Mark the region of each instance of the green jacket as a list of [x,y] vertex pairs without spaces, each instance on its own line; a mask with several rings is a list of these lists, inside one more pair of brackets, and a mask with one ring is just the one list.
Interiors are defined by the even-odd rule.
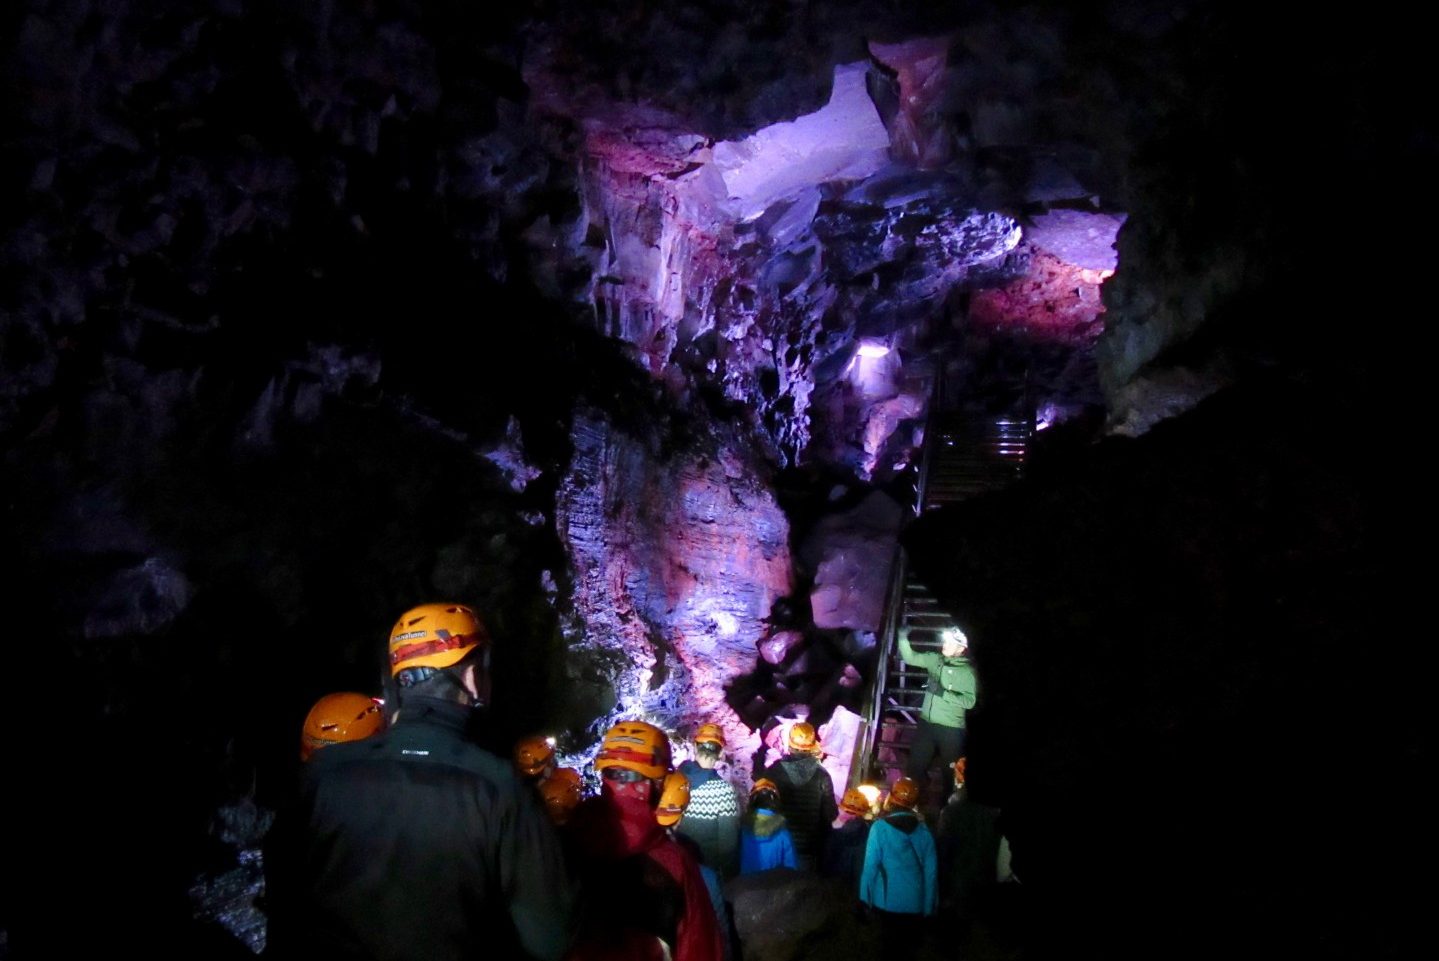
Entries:
[[966,712],[977,702],[977,679],[971,661],[964,657],[947,659],[939,652],[923,653],[915,652],[907,637],[901,635],[898,644],[900,656],[905,664],[926,670],[930,675],[928,687],[921,708],[921,717],[930,723],[951,728],[964,728]]

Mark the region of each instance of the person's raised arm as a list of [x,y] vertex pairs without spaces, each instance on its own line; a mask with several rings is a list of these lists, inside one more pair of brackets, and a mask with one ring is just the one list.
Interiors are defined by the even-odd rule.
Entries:
[[937,653],[923,653],[914,651],[909,638],[911,628],[907,626],[902,626],[897,629],[898,650],[902,661],[909,666],[922,668],[927,670],[938,666],[942,657]]

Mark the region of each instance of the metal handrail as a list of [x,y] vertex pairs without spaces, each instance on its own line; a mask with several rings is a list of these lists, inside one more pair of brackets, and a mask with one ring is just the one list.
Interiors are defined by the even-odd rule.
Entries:
[[852,758],[850,769],[850,786],[856,786],[865,778],[883,716],[885,691],[888,685],[889,649],[902,603],[902,593],[906,567],[902,548],[896,545],[886,603],[886,617],[876,641],[877,659],[861,737],[856,741],[856,757]]
[[[855,755],[851,760],[849,786],[856,786],[864,780],[873,754],[885,707],[884,700],[888,686],[890,654],[903,608],[907,564],[902,547],[897,542],[891,564],[891,577],[886,596],[884,621],[876,639],[877,661],[868,700],[862,733],[856,742]],[[913,514],[916,518],[923,512],[936,433],[935,427],[943,393],[944,369],[941,355],[931,386],[931,395],[916,479]]]

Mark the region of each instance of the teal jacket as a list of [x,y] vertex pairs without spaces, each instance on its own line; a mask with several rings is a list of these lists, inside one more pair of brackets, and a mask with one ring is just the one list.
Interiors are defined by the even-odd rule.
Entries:
[[924,653],[916,652],[905,635],[901,634],[898,641],[900,657],[906,665],[924,669],[930,674],[929,683],[921,708],[921,717],[930,723],[951,728],[964,728],[967,709],[973,708],[977,698],[977,678],[971,661],[966,657],[946,658],[939,652]]
[[937,855],[932,834],[912,811],[896,811],[873,824],[868,835],[859,893],[861,901],[876,908],[893,913],[933,915],[937,904]]

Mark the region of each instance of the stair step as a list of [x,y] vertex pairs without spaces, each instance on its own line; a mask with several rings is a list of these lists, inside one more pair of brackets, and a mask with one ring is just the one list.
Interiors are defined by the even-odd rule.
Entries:
[[[920,465],[923,482],[913,485],[912,507],[916,514],[969,500],[1008,487],[1023,477],[1035,433],[1033,416],[978,417],[941,409],[942,402],[932,372],[927,381],[934,389],[925,430],[928,460]],[[907,753],[908,744],[883,740],[916,728],[930,681],[929,671],[908,666],[898,657],[892,633],[881,638],[886,647],[879,657],[880,675],[869,690],[871,699],[865,711],[871,725],[864,741],[875,749]],[[925,585],[906,576],[899,585],[898,596],[889,598],[888,624],[915,631],[912,641],[915,651],[939,652],[938,633],[958,622]],[[873,753],[864,763],[875,761]]]

